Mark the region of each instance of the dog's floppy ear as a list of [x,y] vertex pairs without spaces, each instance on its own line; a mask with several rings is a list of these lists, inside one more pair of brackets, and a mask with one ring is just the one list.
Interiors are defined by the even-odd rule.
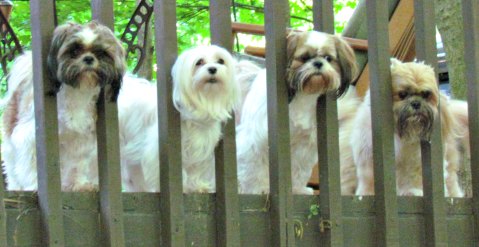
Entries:
[[[290,30],[287,36],[287,70],[288,70],[287,74],[289,74],[289,71],[294,59],[294,54],[298,46],[300,39],[304,34],[305,36],[304,32],[302,32],[294,30]],[[286,82],[288,83],[288,97],[290,103],[296,93],[296,89],[291,85],[289,85],[290,82]]]
[[114,79],[112,80],[111,85],[111,89],[106,91],[108,97],[111,102],[116,102],[117,99],[121,88],[123,79],[125,72],[125,68],[120,68],[118,65],[116,68],[116,75]]
[[119,40],[115,38],[115,36],[111,29],[106,26],[102,25],[95,21],[91,21],[93,22],[87,23],[88,27],[98,33],[104,34],[101,36],[110,37],[108,42],[112,41],[111,52],[111,56],[114,61],[115,66],[112,72],[114,76],[108,81],[104,80],[102,82],[110,86],[105,85],[106,94],[108,99],[112,102],[116,102],[118,96],[122,85],[122,81],[126,70],[126,54],[125,50]]
[[288,63],[290,64],[293,59],[294,53],[298,45],[298,43],[303,32],[298,31],[294,30],[290,30],[288,34],[287,35],[287,55]]
[[354,51],[344,39],[338,36],[333,36],[335,40],[335,45],[337,53],[338,61],[340,66],[341,74],[341,84],[337,92],[338,97],[342,96],[347,90],[350,85],[354,83],[357,78],[358,74],[358,70]]
[[58,53],[66,38],[70,36],[71,34],[76,32],[82,28],[81,25],[74,23],[67,23],[57,27],[54,31],[52,41],[47,59],[47,66],[49,74],[50,80],[52,80],[55,86],[55,92],[51,92],[49,93],[57,93],[60,87],[62,85],[57,76],[58,66]]

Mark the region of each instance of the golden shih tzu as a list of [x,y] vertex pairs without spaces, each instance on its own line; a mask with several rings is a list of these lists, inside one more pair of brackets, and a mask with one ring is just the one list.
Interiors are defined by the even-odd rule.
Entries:
[[[52,42],[47,61],[47,67],[50,78],[56,85],[56,92],[50,92],[56,94],[58,111],[59,146],[62,190],[67,191],[84,191],[98,189],[96,122],[97,117],[96,104],[101,88],[109,85],[108,93],[110,100],[115,101],[119,92],[126,66],[124,58],[125,53],[119,41],[110,29],[95,22],[91,22],[84,25],[70,23],[59,26],[54,30]],[[11,70],[8,81],[9,91],[4,102],[2,155],[3,161],[3,168],[6,175],[8,190],[37,190],[36,150],[35,145],[35,122],[33,101],[32,60],[31,52],[27,52],[16,59]]]
[[[457,174],[459,154],[456,143],[457,133],[456,121],[451,114],[446,96],[440,93],[433,68],[423,63],[415,62],[404,63],[394,58],[391,61],[392,92],[393,100],[394,130],[395,159],[397,194],[401,196],[423,196],[422,180],[421,141],[429,141],[432,131],[433,123],[440,115],[442,140],[445,181],[445,196],[460,197],[464,195],[459,186]],[[355,116],[346,124],[341,132],[340,146],[341,154],[341,181],[343,194],[374,195],[373,154],[371,118],[371,107],[370,94],[368,90],[363,102],[359,105]],[[442,104],[439,109],[439,100]]]
[[[307,187],[307,183],[311,175],[313,166],[317,163],[317,131],[316,114],[317,100],[319,96],[329,92],[335,92],[339,96],[345,93],[349,85],[356,77],[357,69],[353,50],[341,37],[315,31],[303,32],[293,32],[287,36],[287,68],[285,76],[289,94],[289,117],[292,172],[292,186],[294,194],[312,194],[313,190]],[[268,129],[266,89],[266,71],[254,67],[242,65],[241,72],[250,74],[252,70],[256,70],[256,77],[251,83],[250,80],[240,81],[242,85],[251,85],[242,87],[250,89],[243,100],[240,115],[240,120],[237,126],[237,145],[239,189],[240,193],[249,194],[256,194],[269,193]],[[249,76],[238,75],[238,78],[249,78]]]
[[[172,69],[173,88],[172,97],[175,108],[179,111],[181,119],[181,134],[183,177],[183,185],[185,193],[210,193],[215,192],[215,173],[214,150],[222,135],[222,124],[230,118],[239,101],[240,93],[240,86],[234,78],[235,61],[229,52],[220,47],[212,45],[196,47],[183,52],[176,61]],[[138,83],[135,85],[125,84],[119,99],[120,123],[121,128],[120,135],[122,159],[123,183],[126,191],[144,191],[155,192],[159,191],[159,157],[158,134],[157,97],[155,84]]]

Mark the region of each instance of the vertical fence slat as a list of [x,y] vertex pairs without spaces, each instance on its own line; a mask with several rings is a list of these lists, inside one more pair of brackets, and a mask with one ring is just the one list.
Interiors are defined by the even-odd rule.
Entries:
[[476,244],[479,243],[479,169],[473,167],[479,163],[479,138],[477,138],[479,135],[479,1],[463,0],[462,3],[464,21],[465,39],[465,53],[466,75],[468,90],[468,103],[469,121],[470,137],[471,159],[470,163],[472,167],[473,198],[475,223],[474,228],[474,239]]
[[370,76],[371,108],[373,135],[373,154],[375,189],[376,227],[376,246],[399,246],[398,229],[398,219],[395,170],[393,127],[393,120],[389,52],[388,15],[388,1],[367,0],[368,32],[368,41],[369,45],[368,56],[370,67]]
[[114,26],[113,5],[113,1],[107,0],[93,0],[91,1],[92,13],[92,19],[100,21],[102,24],[108,27],[112,30],[114,30]]
[[54,26],[54,0],[32,0],[30,3],[32,34],[34,99],[35,109],[36,133],[36,149],[38,180],[38,197],[40,209],[43,241],[42,245],[47,246],[64,246],[63,214],[62,209],[61,184],[59,161],[59,153],[57,107],[56,97],[46,93],[53,91],[54,86],[47,76],[47,71],[46,60],[52,38]]
[[335,31],[334,26],[334,15],[333,0],[323,0],[319,1],[313,1],[313,17],[314,29],[318,31],[326,32],[327,33],[334,34]]
[[[441,136],[441,127],[440,114],[435,121],[433,127],[433,131],[430,142],[424,141],[421,142],[421,150],[422,164],[425,222],[425,242],[427,246],[447,246],[447,235],[446,210],[444,198],[443,155]],[[414,7],[415,26],[416,36],[416,52],[418,60],[425,61],[425,63],[434,66],[437,73],[437,54],[436,41],[435,37],[436,33],[435,24],[434,1],[418,0],[414,0]]]
[[292,198],[291,175],[290,139],[289,128],[289,121],[284,121],[284,119],[289,119],[288,107],[287,90],[285,81],[286,65],[286,40],[285,36],[287,24],[289,23],[289,1],[285,0],[265,0],[265,24],[266,46],[267,90],[268,125],[270,195],[271,204],[270,211],[271,237],[271,246],[294,246],[293,226],[291,220]]
[[[98,162],[99,176],[100,198],[100,218],[103,241],[105,245],[112,246],[125,246],[123,218],[123,210],[121,190],[121,177],[119,137],[118,112],[116,103],[106,99],[105,90],[101,91],[97,106],[98,116],[97,122]],[[92,18],[107,26],[112,30],[114,30],[113,1],[109,0],[91,0]]]
[[231,23],[231,1],[219,0],[210,0],[210,25],[211,39],[211,43],[221,46],[231,52],[232,50],[233,41],[231,33],[232,32]]
[[[5,186],[3,175],[0,174],[0,246],[7,246],[7,232],[6,219],[6,215],[4,199]],[[1,154],[0,156],[0,161],[1,159]]]
[[[223,137],[215,151],[216,179],[216,206],[217,246],[240,246],[239,209],[238,189],[237,180],[236,147],[235,134],[235,123],[234,119],[230,119],[223,128]],[[223,0],[210,0],[210,19],[211,43],[227,48],[231,53],[232,47],[231,24],[231,2]]]
[[[342,208],[340,184],[340,176],[338,122],[337,105],[335,92],[330,93],[322,96],[318,99],[317,115],[318,129],[318,158],[320,182],[320,198],[321,218],[319,224],[324,224],[329,221],[330,228],[320,233],[320,246],[343,246]],[[334,34],[334,13],[332,0],[313,1],[313,18],[315,30]]]
[[161,217],[161,236],[162,242],[161,246],[185,246],[184,211],[183,200],[182,177],[181,140],[180,116],[173,106],[172,99],[172,86],[171,69],[175,61],[177,54],[176,11],[176,0],[164,0],[162,1],[154,1],[155,27],[155,39],[158,71],[157,76],[158,97],[159,137],[160,161]]

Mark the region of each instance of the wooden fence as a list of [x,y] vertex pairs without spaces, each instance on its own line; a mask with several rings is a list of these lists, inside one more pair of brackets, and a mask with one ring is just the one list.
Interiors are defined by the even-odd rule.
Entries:
[[[159,115],[161,179],[161,193],[121,193],[117,104],[106,102],[102,97],[98,106],[98,136],[100,193],[62,193],[60,187],[57,116],[56,99],[46,93],[53,87],[46,74],[46,59],[54,27],[54,0],[31,0],[32,43],[34,68],[35,104],[40,111],[36,111],[38,176],[39,182],[38,193],[4,191],[0,186],[0,246],[454,246],[477,246],[479,242],[479,170],[474,167],[479,161],[479,135],[479,1],[463,0],[466,38],[470,125],[473,172],[473,198],[453,199],[444,197],[442,161],[439,131],[435,131],[430,146],[427,142],[422,145],[424,159],[423,174],[432,179],[424,179],[424,197],[397,197],[395,184],[392,123],[388,33],[388,1],[367,0],[368,53],[372,94],[373,116],[383,116],[374,120],[375,197],[348,197],[340,195],[338,132],[336,104],[333,93],[319,99],[318,116],[320,129],[327,129],[327,133],[319,133],[320,191],[320,196],[291,195],[289,131],[288,121],[279,121],[288,118],[288,101],[284,74],[286,67],[286,40],[284,35],[288,22],[288,0],[265,0],[266,60],[268,87],[269,154],[271,177],[271,195],[238,195],[237,190],[234,120],[224,127],[225,137],[216,151],[217,194],[182,194],[179,115],[172,105],[171,94],[170,71],[177,55],[176,0],[154,0],[156,62],[159,68],[157,76]],[[419,60],[424,60],[429,64],[436,64],[434,1],[415,0],[416,53]],[[212,43],[228,47],[232,45],[230,12],[231,0],[210,0],[211,34]],[[314,17],[315,29],[331,33],[333,29],[333,0],[314,1]],[[113,28],[113,0],[91,0],[93,18]],[[318,204],[320,216],[313,213]]]

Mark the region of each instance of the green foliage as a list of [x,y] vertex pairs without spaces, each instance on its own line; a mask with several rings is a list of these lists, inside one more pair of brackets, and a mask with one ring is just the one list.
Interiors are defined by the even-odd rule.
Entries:
[[[58,19],[59,24],[67,22],[86,23],[91,20],[91,12],[90,1],[82,0],[57,0],[56,3]],[[29,49],[31,45],[30,9],[30,5],[29,1],[13,1],[14,5],[12,14],[10,19],[10,23],[23,47]],[[128,22],[136,6],[136,2],[134,1],[117,0],[114,5],[115,23],[115,34],[120,37]]]
[[320,214],[320,209],[319,204],[312,204],[311,206],[310,204],[310,209],[309,213],[307,217],[307,219],[311,219],[311,218]]

